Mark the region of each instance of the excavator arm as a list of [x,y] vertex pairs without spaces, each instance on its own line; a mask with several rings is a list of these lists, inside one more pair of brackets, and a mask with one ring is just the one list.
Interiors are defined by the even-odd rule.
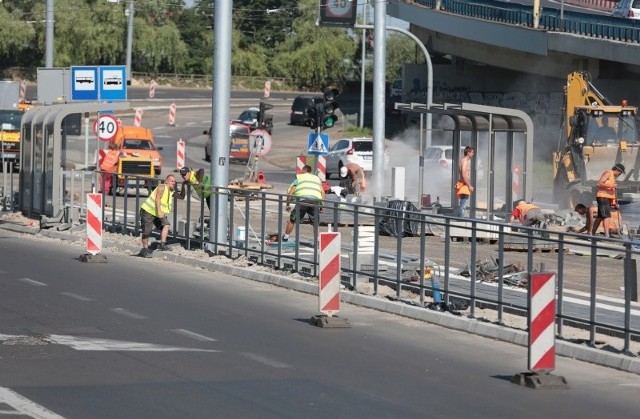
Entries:
[[599,92],[591,82],[591,78],[590,74],[584,71],[576,71],[569,74],[567,78],[567,83],[565,87],[565,125],[567,139],[570,135],[571,127],[570,119],[574,114],[574,110],[579,107],[607,106],[612,104],[606,97]]

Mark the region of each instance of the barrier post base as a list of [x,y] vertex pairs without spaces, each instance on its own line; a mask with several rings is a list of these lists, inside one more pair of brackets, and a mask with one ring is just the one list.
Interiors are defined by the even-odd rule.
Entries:
[[105,255],[101,254],[91,255],[93,254],[84,254],[79,257],[80,261],[87,263],[107,263],[107,259]]
[[526,372],[522,373],[519,373],[514,376],[511,381],[514,384],[524,386],[535,389],[568,389],[569,387],[568,383],[564,377],[550,374],[539,374],[532,372]]
[[324,315],[317,315],[310,318],[309,323],[315,326],[325,328],[350,328],[351,326],[348,319],[335,316],[329,316],[322,314]]

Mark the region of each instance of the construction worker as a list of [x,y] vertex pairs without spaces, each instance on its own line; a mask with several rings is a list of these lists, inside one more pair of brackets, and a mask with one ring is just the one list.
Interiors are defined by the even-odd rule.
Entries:
[[464,154],[459,163],[459,179],[455,185],[456,195],[458,199],[458,204],[456,216],[461,218],[465,216],[465,210],[471,194],[474,190],[474,188],[471,184],[471,160],[475,154],[475,148],[468,146],[464,150],[463,154]]
[[159,251],[166,251],[170,250],[166,243],[167,238],[170,226],[167,216],[172,210],[176,180],[175,176],[171,174],[166,177],[165,183],[158,185],[141,206],[140,211],[140,218],[142,233],[141,239],[143,247],[138,255],[148,258],[152,256],[149,248],[149,237],[154,228],[161,231],[161,241],[157,248]]
[[212,186],[211,178],[203,173],[206,171],[202,168],[197,171],[195,171],[188,167],[182,167],[179,172],[182,177],[183,181],[182,187],[180,192],[176,192],[175,196],[180,199],[184,198],[186,194],[186,187],[190,184],[200,199],[205,201],[208,209],[210,209],[210,200],[209,198],[212,192]]
[[343,171],[342,169],[346,168],[347,172],[346,177],[351,179],[352,188],[354,192],[353,193],[357,195],[360,195],[365,192],[366,188],[366,179],[364,170],[362,167],[355,163],[350,162],[341,168],[340,175],[342,180],[343,175]]
[[535,226],[539,228],[543,228],[546,226],[544,215],[541,210],[537,205],[520,200],[515,203],[514,208],[510,217],[509,222],[512,223],[516,220],[523,226]]
[[[317,219],[316,208],[320,208],[325,197],[325,192],[320,178],[312,173],[312,167],[306,164],[303,168],[303,173],[297,175],[295,180],[290,186],[287,193],[286,206],[286,210],[290,212],[290,216],[283,236],[281,241],[288,241],[289,235],[293,230],[296,220],[297,222],[296,213],[298,213],[301,220],[307,213],[312,217],[314,224],[314,231],[317,231]],[[291,209],[290,202],[298,197],[299,201],[298,208]]]
[[625,173],[625,167],[620,163],[613,166],[611,170],[607,170],[603,172],[596,186],[597,190],[596,195],[596,200],[598,208],[597,216],[595,220],[591,231],[592,235],[595,235],[601,222],[603,223],[604,235],[610,237],[610,227],[611,209],[619,210],[616,197],[617,184],[616,180],[621,174]]
[[588,208],[583,204],[580,203],[576,205],[574,210],[579,214],[586,217],[586,221],[584,226],[579,229],[574,229],[574,232],[591,234],[592,229],[594,221],[597,216],[598,206],[596,205],[592,205]]
[[353,180],[349,175],[348,169],[344,166],[340,168],[340,178],[339,187],[342,188],[341,195],[354,194],[356,193]]
[[108,150],[105,156],[99,166],[101,171],[105,172],[100,175],[101,179],[101,191],[105,193],[110,195],[112,192],[112,186],[113,174],[118,172],[118,166],[120,155],[117,144],[113,143],[109,143]]

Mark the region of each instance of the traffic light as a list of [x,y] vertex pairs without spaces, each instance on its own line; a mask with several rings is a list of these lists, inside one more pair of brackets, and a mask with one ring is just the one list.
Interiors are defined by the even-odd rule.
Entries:
[[338,119],[337,115],[335,115],[335,112],[339,107],[338,103],[335,101],[339,94],[339,90],[334,88],[329,88],[324,91],[324,95],[322,107],[321,112],[321,121],[320,123],[321,129],[330,128],[334,126]]
[[317,105],[307,110],[307,114],[305,119],[304,124],[312,129],[316,129],[318,126],[318,118],[319,114],[318,110]]
[[259,107],[259,116],[258,114],[259,121],[259,125],[257,125],[261,128],[264,126],[266,111],[273,108],[273,105],[270,104],[265,102],[260,102]]

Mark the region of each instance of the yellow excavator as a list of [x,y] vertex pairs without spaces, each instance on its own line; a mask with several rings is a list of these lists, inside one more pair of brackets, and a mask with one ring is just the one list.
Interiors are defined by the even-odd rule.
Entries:
[[625,99],[619,105],[614,105],[595,88],[588,73],[583,71],[569,73],[565,89],[565,115],[563,119],[563,127],[558,151],[553,153],[553,189],[554,199],[560,208],[574,208],[577,203],[589,204],[595,200],[595,185],[604,171],[610,169],[617,163],[622,163],[626,168],[626,174],[618,178],[618,202],[624,202],[624,193],[638,193],[640,189],[640,165],[639,156],[640,144],[638,134],[638,107],[629,106]]

